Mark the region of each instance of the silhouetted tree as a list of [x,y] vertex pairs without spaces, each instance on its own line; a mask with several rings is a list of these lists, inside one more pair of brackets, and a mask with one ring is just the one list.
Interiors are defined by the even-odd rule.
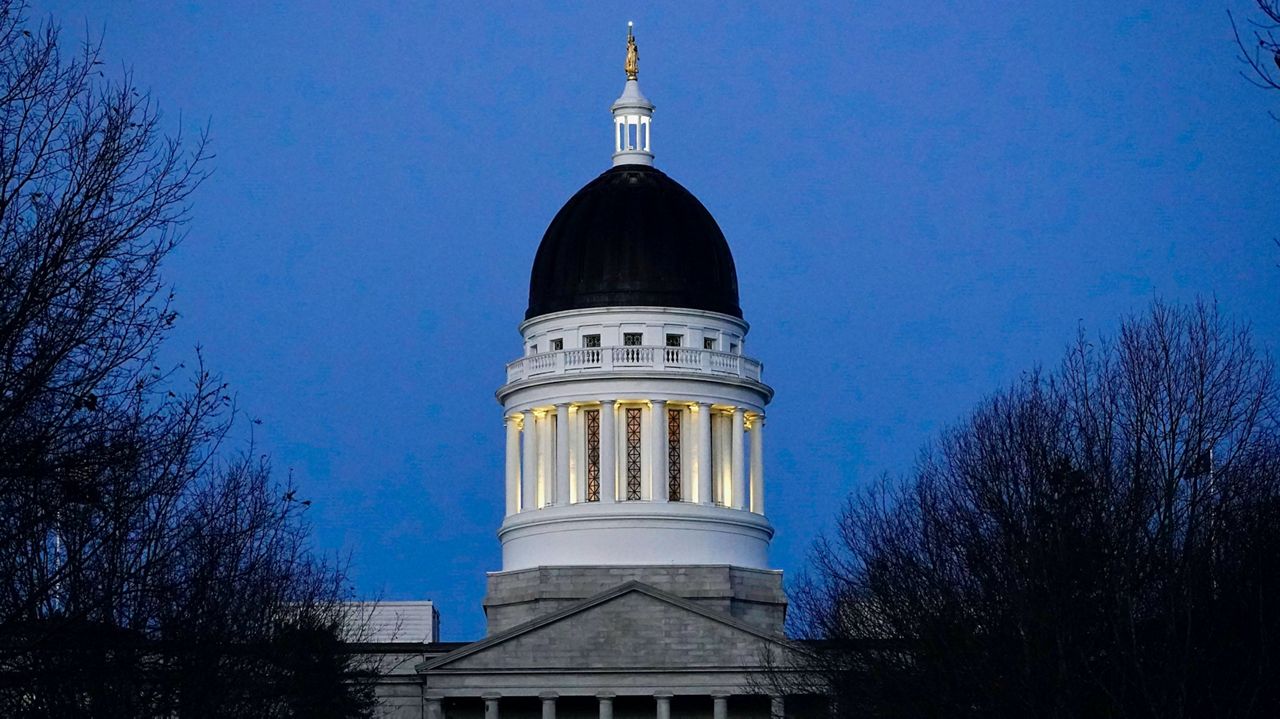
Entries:
[[1034,372],[994,396],[923,452],[915,472],[900,481],[884,480],[848,500],[833,535],[816,544],[811,572],[794,595],[791,632],[805,640],[777,679],[829,696],[840,717],[1280,717],[1280,410],[1272,362],[1254,347],[1247,329],[1226,322],[1212,305],[1172,307],[1157,302],[1146,316],[1125,321],[1116,339],[1093,344],[1081,334],[1056,372]]
[[[1254,0],[1257,11],[1246,18],[1243,29],[1237,22],[1235,16],[1228,11],[1241,61],[1248,67],[1242,74],[1246,80],[1263,89],[1280,90],[1280,0]],[[1280,119],[1275,113],[1271,113],[1273,118]]]
[[[341,569],[310,551],[304,501],[271,480],[268,464],[251,449],[231,454],[223,445],[237,418],[225,384],[199,365],[185,390],[157,365],[156,350],[176,318],[158,270],[183,231],[189,197],[204,176],[205,138],[190,145],[161,133],[156,105],[129,80],[106,80],[96,44],[86,43],[70,57],[61,52],[57,27],[27,23],[22,5],[0,0],[0,717],[359,716],[369,713],[369,688],[357,659],[343,652],[338,638],[359,636],[343,602],[349,593]],[[318,667],[329,684],[324,712],[310,705]]]

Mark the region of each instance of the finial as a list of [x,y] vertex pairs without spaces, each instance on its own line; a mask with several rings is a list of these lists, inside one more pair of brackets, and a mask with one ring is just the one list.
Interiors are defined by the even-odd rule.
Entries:
[[628,80],[637,80],[638,74],[638,50],[632,30],[633,25],[633,21],[628,21],[627,53],[624,67]]

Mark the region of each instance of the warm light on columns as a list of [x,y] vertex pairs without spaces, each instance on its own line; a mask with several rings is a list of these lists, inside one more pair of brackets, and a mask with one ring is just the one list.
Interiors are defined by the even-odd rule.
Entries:
[[650,404],[651,410],[651,430],[652,438],[650,443],[652,460],[650,473],[651,481],[650,499],[655,502],[668,502],[668,453],[669,445],[667,427],[667,403],[663,400],[652,400]]
[[745,418],[743,409],[739,407],[733,409],[731,424],[730,449],[731,501],[726,503],[736,509],[742,509],[748,506],[746,494],[746,475],[744,463],[744,446]]
[[695,497],[697,503],[710,505],[714,502],[712,467],[712,458],[711,405],[707,403],[698,403],[691,409],[695,427],[695,442],[697,454],[697,460],[694,466],[696,492]]
[[764,515],[764,482],[763,449],[765,419],[764,415],[753,415],[749,427],[751,433],[750,440],[750,511]]
[[616,456],[617,442],[615,404],[615,400],[602,400],[600,408],[600,502],[615,502],[617,485],[617,465]]
[[506,444],[505,479],[506,503],[506,514],[511,515],[519,512],[520,452],[520,415],[512,415],[505,418]]
[[521,429],[521,467],[519,511],[527,511],[535,508],[535,502],[537,495],[537,447],[536,426],[532,412],[526,411],[518,413]]
[[537,472],[536,507],[541,508],[549,505],[552,491],[551,478],[554,471],[554,457],[552,446],[554,421],[553,416],[544,410],[534,410],[537,428]]
[[555,405],[555,468],[554,491],[551,503],[558,505],[568,505],[570,493],[569,482],[569,450],[571,442],[569,428],[569,405],[565,403]]

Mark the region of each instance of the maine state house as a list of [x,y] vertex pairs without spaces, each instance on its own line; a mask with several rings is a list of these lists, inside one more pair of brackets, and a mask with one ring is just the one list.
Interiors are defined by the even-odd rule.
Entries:
[[655,167],[652,146],[653,105],[639,89],[637,44],[629,29],[625,87],[612,106],[613,165],[567,200],[545,232],[532,266],[527,313],[518,327],[522,341],[497,393],[505,426],[505,518],[498,530],[503,566],[487,576],[487,636],[471,643],[441,643],[435,635],[436,620],[430,603],[389,603],[379,610],[421,630],[410,636],[387,636],[365,647],[380,660],[379,709],[384,717],[433,719],[521,717],[562,718],[766,718],[812,716],[807,699],[768,692],[765,674],[788,650],[783,628],[787,605],[780,571],[769,568],[768,549],[774,530],[766,516],[763,446],[771,389],[763,380],[761,361],[750,356],[733,255],[715,219],[693,194]]

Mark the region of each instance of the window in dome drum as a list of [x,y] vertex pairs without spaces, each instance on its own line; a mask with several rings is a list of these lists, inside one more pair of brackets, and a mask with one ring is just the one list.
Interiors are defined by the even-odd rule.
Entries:
[[587,334],[583,336],[583,348],[601,348],[601,335],[597,334]]
[[643,342],[643,333],[637,332],[628,332],[623,334],[623,342],[624,346],[641,346]]
[[586,502],[600,502],[600,476],[601,472],[600,455],[600,409],[589,409],[584,411],[586,428]]
[[550,351],[559,351],[563,350],[563,338],[557,338],[550,340]]
[[626,500],[641,500],[641,408],[626,408],[625,412],[626,424]]
[[703,348],[706,350],[714,350],[716,347],[716,342],[715,338],[711,337],[704,337],[703,342]]
[[682,345],[683,336],[679,334],[666,334],[666,347],[681,347]]
[[668,441],[668,500],[673,502],[682,500],[681,472],[682,468],[681,459],[681,425],[683,409],[668,409],[667,427]]

